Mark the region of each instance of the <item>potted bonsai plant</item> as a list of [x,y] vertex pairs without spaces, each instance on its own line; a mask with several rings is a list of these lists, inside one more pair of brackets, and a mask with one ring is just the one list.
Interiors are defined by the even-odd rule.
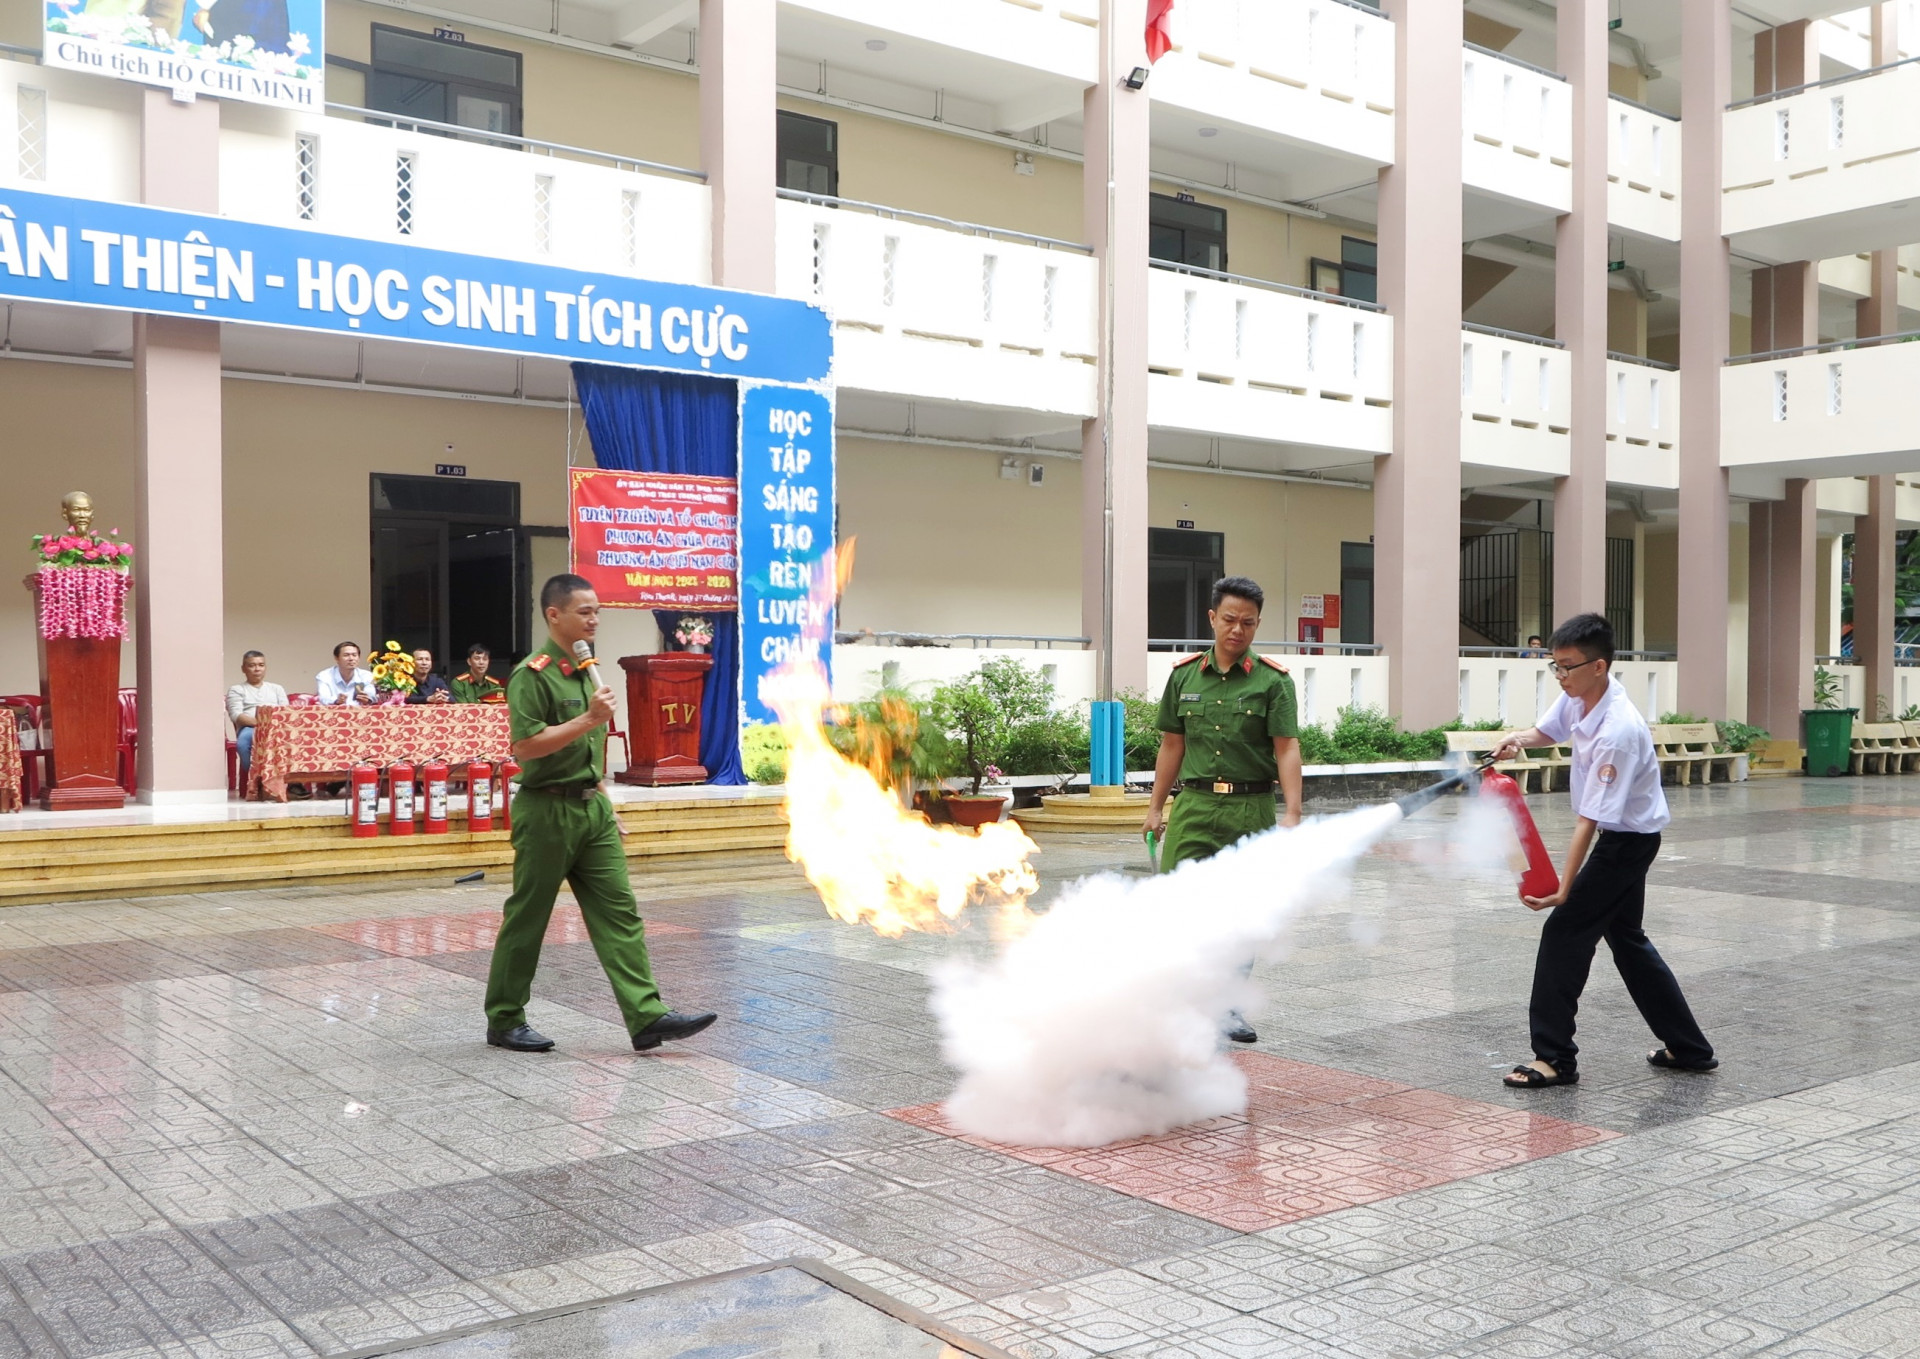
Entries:
[[947,793],[944,798],[948,814],[956,824],[976,826],[999,820],[1009,799],[1003,795],[982,793],[983,786],[1000,781],[1002,764],[1015,731],[1046,717],[1052,712],[1053,689],[1049,680],[1012,658],[998,658],[984,662],[973,674],[935,689],[931,714],[952,743],[962,775],[970,781],[967,793]]

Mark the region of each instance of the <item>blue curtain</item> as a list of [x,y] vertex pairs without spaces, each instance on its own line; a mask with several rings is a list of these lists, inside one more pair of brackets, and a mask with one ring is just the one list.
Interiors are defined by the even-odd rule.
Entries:
[[[575,362],[573,377],[598,466],[608,469],[734,478],[738,473],[736,384],[729,380]],[[702,707],[701,760],[712,784],[744,785],[738,747],[739,621],[736,613],[706,614],[713,626],[712,667],[706,678]],[[669,645],[679,612],[655,611],[655,620]]]

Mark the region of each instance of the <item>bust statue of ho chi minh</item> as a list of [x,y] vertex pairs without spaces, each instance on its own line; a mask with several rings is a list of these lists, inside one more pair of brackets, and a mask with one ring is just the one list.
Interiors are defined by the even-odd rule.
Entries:
[[61,499],[61,510],[70,529],[76,534],[91,535],[94,515],[93,504],[90,495],[83,491],[72,491]]

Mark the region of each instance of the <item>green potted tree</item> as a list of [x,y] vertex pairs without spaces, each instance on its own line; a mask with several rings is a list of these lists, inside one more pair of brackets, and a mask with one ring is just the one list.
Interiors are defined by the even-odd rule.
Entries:
[[1053,708],[1052,682],[1015,659],[1004,657],[986,661],[973,673],[935,689],[931,704],[931,716],[949,740],[960,771],[971,783],[966,793],[945,795],[946,812],[956,824],[976,826],[999,820],[1008,799],[1004,795],[983,793],[981,788],[1002,778],[1000,766],[1006,759],[1016,731],[1049,717]]
[[961,766],[953,746],[939,722],[933,719],[931,702],[920,698],[904,687],[880,687],[869,699],[841,706],[828,736],[838,753],[868,769],[877,782],[895,791],[905,805],[911,805],[916,785],[938,786],[942,780],[960,773]]
[[1822,666],[1815,671],[1814,695],[1815,707],[1802,712],[1803,741],[1806,751],[1805,771],[1808,776],[1831,777],[1849,773],[1850,764],[1851,726],[1859,710],[1839,707],[1840,679]]

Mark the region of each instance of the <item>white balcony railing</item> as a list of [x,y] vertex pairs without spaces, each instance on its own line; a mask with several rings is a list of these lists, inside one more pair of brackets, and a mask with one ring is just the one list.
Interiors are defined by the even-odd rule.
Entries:
[[1609,357],[1606,367],[1607,478],[1610,483],[1646,488],[1678,489],[1679,373],[1666,367],[1628,358]]
[[692,284],[709,282],[709,190],[688,172],[663,173],[637,168],[643,163],[522,139],[465,140],[431,124],[377,125],[362,111],[334,107],[339,116],[325,117],[234,105],[223,111],[220,176],[222,213],[230,217],[371,239],[401,240],[433,248]]
[[1462,50],[1463,144],[1463,181],[1469,186],[1509,199],[1541,205],[1562,213],[1571,210],[1571,101],[1568,83],[1559,76],[1469,44]]
[[776,208],[776,293],[821,302],[836,319],[836,380],[841,387],[1085,416],[1094,413],[1096,334],[1096,264],[1083,246],[839,200],[785,196]]
[[1097,79],[1099,0],[942,0],[938,3],[903,3],[899,0],[783,0],[787,7],[824,16],[838,25],[882,31],[970,54],[974,60],[984,58],[1091,83]]
[[[1459,660],[1459,710],[1463,722],[1498,721],[1515,728],[1526,728],[1547,710],[1561,693],[1548,669],[1549,661],[1543,658],[1464,655]],[[1676,705],[1678,662],[1622,657],[1610,668],[1644,718],[1650,722]]]
[[1386,453],[1391,448],[1392,318],[1378,310],[1249,280],[1156,266],[1149,274],[1149,422],[1158,427],[1367,453]]
[[1611,225],[1628,231],[1665,240],[1678,240],[1680,230],[1681,154],[1680,121],[1616,96],[1608,100],[1608,218]]
[[1787,475],[1819,477],[1902,471],[1920,462],[1920,432],[1913,420],[1912,392],[1920,389],[1920,333],[1854,347],[1852,341],[1729,362],[1721,374],[1722,466],[1777,466]]
[[1920,61],[1910,61],[1875,72],[1837,79],[1737,106],[1726,112],[1723,128],[1724,231],[1745,249],[1770,260],[1818,259],[1910,241],[1914,230],[1897,209],[1920,194],[1920,82]]
[[1370,11],[1340,0],[1186,0],[1172,12],[1176,49],[1157,66],[1149,91],[1157,102],[1184,107],[1294,141],[1336,148],[1381,165],[1392,162],[1396,64],[1392,23]]
[[1461,461],[1469,464],[1547,475],[1567,475],[1569,468],[1568,435],[1570,424],[1570,361],[1565,349],[1540,339],[1478,327],[1463,328],[1461,355],[1462,431]]

